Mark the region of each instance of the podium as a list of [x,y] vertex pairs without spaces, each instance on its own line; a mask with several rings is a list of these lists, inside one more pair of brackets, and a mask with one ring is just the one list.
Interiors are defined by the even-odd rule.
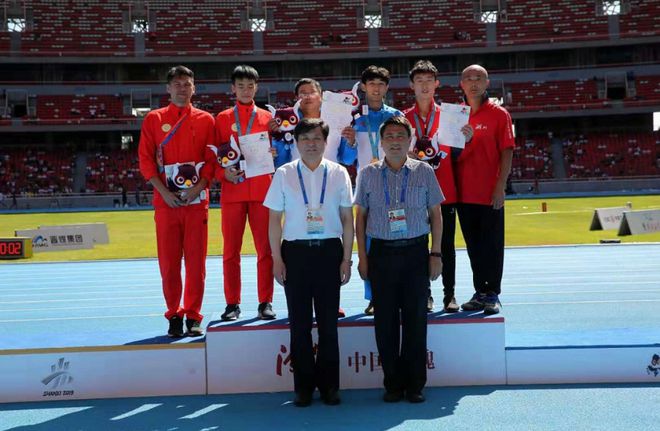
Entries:
[[[207,388],[209,394],[293,391],[293,373],[289,351],[289,329],[287,319],[266,322],[255,320],[228,322],[212,321],[207,330],[206,342],[207,364]],[[479,313],[472,316],[465,313],[451,315],[429,314],[427,342],[427,386],[488,385],[506,384],[504,317],[489,317]],[[373,318],[366,316],[355,316],[339,320],[338,329],[340,352],[340,388],[347,389],[377,388],[382,387],[383,375],[375,340]],[[316,329],[313,329],[313,339],[316,340]]]

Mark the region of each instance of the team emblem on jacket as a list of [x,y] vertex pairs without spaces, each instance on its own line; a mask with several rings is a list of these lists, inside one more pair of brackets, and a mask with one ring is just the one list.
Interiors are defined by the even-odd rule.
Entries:
[[161,130],[166,133],[170,131],[172,127],[170,124],[166,123],[161,126]]

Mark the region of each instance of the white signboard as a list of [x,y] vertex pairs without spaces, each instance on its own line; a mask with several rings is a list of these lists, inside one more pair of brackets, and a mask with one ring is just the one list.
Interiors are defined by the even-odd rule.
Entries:
[[88,249],[93,248],[93,238],[87,229],[83,229],[75,227],[66,228],[57,227],[55,228],[45,228],[22,230],[15,230],[15,236],[27,237],[32,238],[33,253],[49,251]]
[[600,208],[595,209],[592,219],[590,229],[591,231],[598,230],[618,230],[622,219],[623,219],[623,212],[631,209],[625,206],[623,207]]
[[79,399],[150,396],[181,395],[198,395],[206,393],[205,352],[203,343],[193,343],[184,347],[180,345],[145,349],[116,347],[110,347],[106,350],[95,348],[84,351],[73,349],[69,352],[12,354],[6,352],[0,356],[0,369],[13,371],[4,374],[0,396],[0,402],[45,401]]
[[[249,326],[240,326],[235,324],[221,324],[207,328],[208,394],[293,391],[293,373],[289,351],[289,329],[284,320],[278,323]],[[427,343],[427,386],[504,384],[506,380],[504,342],[504,318],[452,319],[435,318],[429,321]],[[340,363],[340,385],[341,389],[376,388],[382,387],[383,374],[376,345],[372,319],[339,322]],[[317,337],[315,329],[312,336],[316,342]]]
[[620,225],[618,233],[619,236],[631,235],[647,233],[660,232],[660,210],[642,210],[638,211],[625,211]]
[[60,225],[40,225],[38,229],[50,229],[61,228],[65,229],[72,228],[78,228],[84,230],[89,235],[91,235],[92,240],[94,244],[108,244],[109,240],[108,229],[106,223],[100,222],[95,223],[72,224]]

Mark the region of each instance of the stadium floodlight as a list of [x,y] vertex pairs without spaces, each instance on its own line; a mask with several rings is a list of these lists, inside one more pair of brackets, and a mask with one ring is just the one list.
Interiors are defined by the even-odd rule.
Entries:
[[482,12],[481,17],[481,23],[497,23],[498,17],[498,11],[494,10],[490,10],[492,11],[486,11]]
[[382,15],[380,14],[365,14],[364,20],[365,26],[365,28],[370,29],[374,29],[381,28],[382,26]]
[[654,112],[653,115],[653,131],[655,132],[660,130],[660,112]]
[[602,11],[603,15],[607,16],[620,15],[621,13],[621,0],[603,0],[602,5]]
[[149,31],[149,23],[146,19],[142,18],[137,18],[132,20],[132,33],[148,33]]
[[13,17],[11,17],[7,19],[7,31],[10,32],[24,32],[26,29],[26,22],[25,18]]
[[253,32],[263,32],[266,30],[267,22],[265,18],[250,18],[250,30]]

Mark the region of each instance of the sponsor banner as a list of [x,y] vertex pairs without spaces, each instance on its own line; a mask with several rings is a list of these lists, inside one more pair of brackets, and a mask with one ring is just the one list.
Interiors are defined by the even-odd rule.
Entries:
[[66,228],[58,227],[56,228],[45,228],[22,230],[15,230],[15,236],[23,236],[32,238],[32,248],[34,253],[40,252],[64,250],[91,249],[94,245],[92,235],[86,230],[78,228]]
[[631,209],[625,206],[623,207],[599,208],[595,209],[592,219],[590,229],[591,231],[598,230],[618,230],[623,216],[624,211],[628,211]]
[[94,244],[108,244],[109,240],[108,229],[106,223],[100,222],[95,223],[72,224],[58,225],[40,225],[38,229],[68,229],[73,228],[82,230],[91,237]]
[[107,348],[110,350],[77,351],[54,353],[31,353],[14,355],[7,351],[0,355],[0,369],[12,371],[3,376],[2,391],[0,391],[0,402],[44,401],[76,399],[179,395],[198,395],[206,393],[205,357],[203,344],[197,344],[187,348],[163,347],[144,349]]
[[[255,326],[216,326],[207,330],[208,394],[293,391],[293,372],[289,350],[289,330],[286,324]],[[430,320],[428,328],[427,355],[427,386],[505,384],[504,319],[472,319]],[[382,367],[376,345],[373,325],[370,320],[362,322],[340,322],[339,331],[340,357],[340,385],[342,389],[375,388],[382,387]],[[315,328],[313,338],[316,343],[317,337]]]
[[655,382],[660,384],[660,347],[655,346],[626,346],[618,347],[614,346],[592,347],[587,346],[580,348],[567,347],[551,348],[521,348],[507,349],[506,353],[507,373],[507,384],[615,383]]
[[660,232],[660,210],[642,210],[638,211],[625,211],[618,233],[619,236],[633,235],[647,233]]

